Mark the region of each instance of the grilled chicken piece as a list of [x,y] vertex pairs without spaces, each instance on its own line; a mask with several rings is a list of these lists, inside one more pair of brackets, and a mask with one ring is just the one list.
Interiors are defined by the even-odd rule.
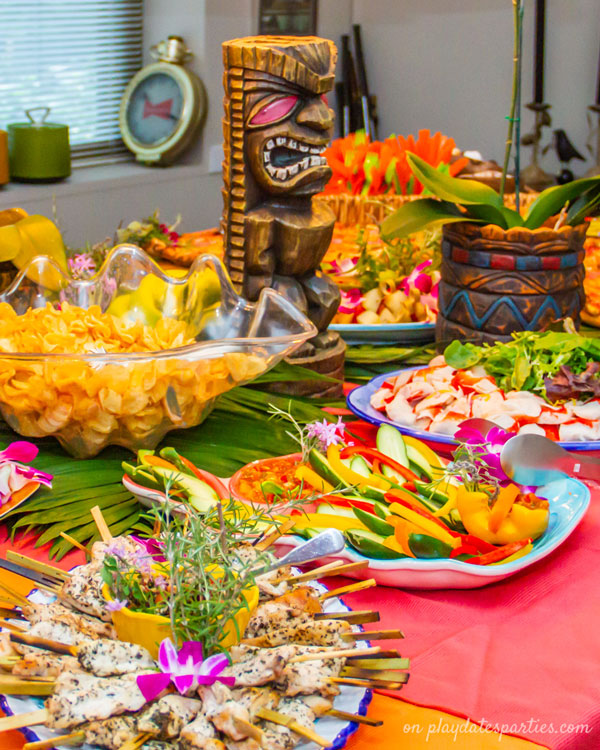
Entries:
[[10,639],[10,631],[2,631],[0,634],[0,657],[15,656],[17,653],[13,647],[13,644]]
[[250,719],[254,721],[256,713],[259,709],[264,708],[275,709],[281,698],[280,694],[276,690],[266,687],[248,687],[244,688],[235,688],[231,690],[232,698],[246,708],[250,715]]
[[156,735],[159,740],[166,740],[176,738],[180,733],[184,726],[192,722],[202,708],[202,702],[196,699],[188,698],[175,694],[169,694],[155,702],[139,715],[138,729],[139,733],[150,733]]
[[[269,750],[292,750],[301,739],[299,735],[286,727],[266,721],[262,721],[259,726],[264,731],[264,742],[263,747]],[[285,698],[279,704],[277,711],[293,718],[300,724],[309,728],[314,729],[314,714],[301,700]],[[226,750],[260,750],[260,746],[254,739],[248,739],[240,742],[226,740]]]
[[104,748],[108,750],[119,750],[127,741],[132,740],[138,735],[137,724],[137,717],[133,716],[115,716],[102,721],[94,721],[83,728],[86,743]]
[[140,750],[175,750],[179,747],[179,743],[167,742],[159,740],[150,740],[141,746]]
[[316,717],[324,716],[333,706],[333,698],[325,698],[317,693],[312,695],[304,695],[299,697],[312,711]]
[[308,614],[318,613],[322,612],[322,606],[319,597],[318,591],[314,587],[300,585],[302,586],[296,586],[286,593],[273,600],[276,604],[283,604],[299,610],[303,613]]
[[351,632],[351,627],[347,622],[335,620],[322,620],[316,621],[308,618],[304,620],[294,620],[288,625],[274,628],[258,637],[260,639],[253,644],[263,647],[273,647],[285,644],[296,643],[342,647],[349,645],[342,637],[342,633]]
[[224,669],[223,675],[235,677],[237,687],[249,687],[263,685],[280,677],[287,661],[294,652],[294,646],[282,646],[271,649],[262,649],[251,646],[245,646],[241,644],[232,648],[230,653],[234,663]]
[[54,622],[50,620],[41,620],[31,626],[27,632],[28,635],[44,639],[57,641],[66,645],[78,645],[93,642],[93,640],[67,624],[60,622]]
[[217,733],[215,728],[201,712],[193,721],[182,729],[179,739],[179,746],[181,750],[224,750],[224,744],[221,740],[217,739]]
[[21,659],[12,667],[12,674],[16,676],[27,677],[48,677],[55,678],[65,671],[78,672],[82,671],[78,659],[73,656],[59,654],[37,649],[32,649],[29,653],[25,653]]
[[248,736],[245,730],[239,727],[236,720],[241,720],[249,723],[251,719],[248,708],[233,699],[231,692],[227,686],[217,682],[211,686],[199,686],[198,691],[203,703],[203,713],[214,725],[219,731],[235,740],[241,740]]
[[[345,663],[344,657],[336,659],[324,659],[288,664],[285,667],[280,677],[276,679],[276,685],[286,696],[309,695],[317,693],[327,698],[340,694],[336,684],[330,682],[330,677],[338,677]],[[296,654],[327,650],[320,647],[300,646],[294,648]]]
[[91,638],[116,638],[116,633],[112,625],[97,618],[78,613],[58,602],[54,602],[44,605],[33,604],[21,607],[23,614],[32,625],[47,620],[64,624],[80,632],[85,636]]
[[101,576],[102,564],[101,560],[96,559],[91,562],[74,570],[61,588],[59,598],[67,602],[76,609],[106,622],[111,622],[111,614],[106,608],[106,602],[103,597],[101,591],[103,583]]
[[148,651],[144,648],[138,645],[120,641],[103,639],[84,643],[79,647],[77,656],[82,667],[87,671],[102,677],[125,674],[142,670],[155,668],[155,662]]
[[304,613],[298,608],[273,601],[269,601],[259,605],[250,619],[244,634],[244,638],[252,638],[262,636],[277,628],[294,624],[300,624],[312,621],[312,617]]
[[46,726],[57,729],[68,729],[86,722],[101,720],[127,712],[139,711],[146,702],[136,683],[136,677],[146,671],[109,678],[98,677],[84,673],[63,673],[57,678],[55,693],[46,700],[46,707],[49,713]]

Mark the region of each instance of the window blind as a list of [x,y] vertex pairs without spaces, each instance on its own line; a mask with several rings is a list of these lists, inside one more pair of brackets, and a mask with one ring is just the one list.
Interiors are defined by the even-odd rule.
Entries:
[[25,110],[42,106],[52,108],[47,121],[68,124],[73,158],[86,158],[112,155],[126,152],[119,130],[119,107],[122,94],[128,82],[142,65],[142,24],[143,0],[0,0],[0,128],[12,122],[27,122]]

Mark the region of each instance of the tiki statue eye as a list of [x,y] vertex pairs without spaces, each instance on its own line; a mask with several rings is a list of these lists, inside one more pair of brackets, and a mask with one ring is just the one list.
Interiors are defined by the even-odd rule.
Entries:
[[271,123],[281,119],[289,114],[296,104],[298,100],[298,96],[285,96],[271,101],[259,110],[252,118],[250,122],[251,125],[263,125]]

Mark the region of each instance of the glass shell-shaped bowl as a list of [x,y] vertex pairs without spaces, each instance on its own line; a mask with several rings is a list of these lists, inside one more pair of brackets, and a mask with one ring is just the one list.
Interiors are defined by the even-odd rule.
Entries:
[[31,307],[57,306],[65,302],[87,309],[93,304],[127,322],[139,321],[153,327],[163,316],[187,322],[195,339],[194,344],[153,352],[106,353],[102,350],[84,354],[8,352],[0,340],[0,412],[12,429],[26,437],[54,436],[69,453],[81,458],[94,456],[107,445],[120,445],[133,450],[155,447],[168,431],[196,426],[208,415],[218,396],[265,373],[316,333],[316,328],[292,303],[271,289],[264,289],[254,305],[237,295],[221,262],[212,255],[199,256],[184,277],[176,278],[165,274],[153,260],[135,245],[120,245],[112,251],[97,274],[89,280],[73,280],[46,256],[35,257],[0,297],[21,316]]

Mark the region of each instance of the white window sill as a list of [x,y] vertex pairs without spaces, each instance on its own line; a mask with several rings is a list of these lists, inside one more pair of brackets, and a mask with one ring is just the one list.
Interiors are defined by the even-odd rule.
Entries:
[[4,204],[8,198],[11,202],[40,200],[51,195],[58,198],[71,195],[108,190],[115,187],[133,187],[151,182],[157,184],[178,180],[185,181],[207,175],[206,169],[199,164],[177,165],[163,168],[159,167],[147,167],[132,161],[98,166],[89,166],[73,169],[72,175],[66,180],[50,183],[29,183],[11,182],[4,186],[0,186],[0,200]]

